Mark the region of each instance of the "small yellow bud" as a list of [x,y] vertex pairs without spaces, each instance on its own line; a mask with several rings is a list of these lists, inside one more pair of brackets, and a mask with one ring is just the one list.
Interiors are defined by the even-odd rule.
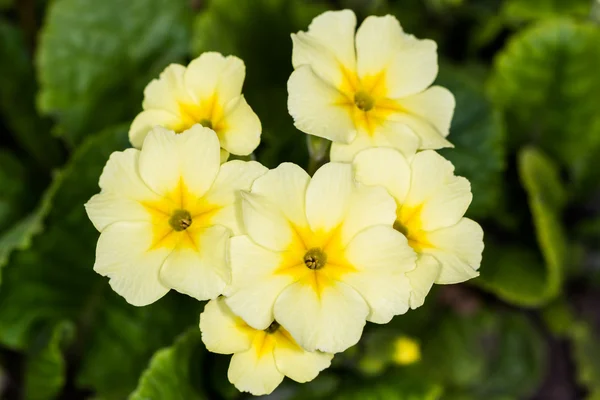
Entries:
[[419,361],[421,357],[420,346],[418,342],[408,337],[400,336],[395,340],[394,347],[393,361],[397,364],[402,365],[407,365],[412,364]]

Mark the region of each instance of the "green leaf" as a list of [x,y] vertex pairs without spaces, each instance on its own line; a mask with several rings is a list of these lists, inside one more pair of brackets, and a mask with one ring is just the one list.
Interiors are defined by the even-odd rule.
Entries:
[[415,372],[425,375],[430,380],[442,383],[449,398],[470,398],[474,399],[495,398],[526,398],[535,392],[541,382],[545,369],[545,352],[542,339],[532,323],[521,314],[504,312],[497,310],[483,310],[476,314],[468,316],[448,315],[424,338],[422,364],[414,366]]
[[50,127],[49,121],[40,118],[35,109],[35,94],[37,90],[31,58],[21,31],[6,21],[0,18],[0,79],[0,113],[4,118],[11,134],[17,142],[41,167],[49,169],[58,165],[62,160],[61,150],[57,142],[49,135]]
[[28,176],[26,168],[18,158],[7,150],[0,149],[0,231],[4,231],[9,226],[15,222],[27,210],[27,206],[29,202],[29,189],[27,184]]
[[56,398],[66,381],[66,364],[63,352],[66,346],[73,340],[75,328],[71,322],[63,321],[46,330],[42,330],[33,341],[32,345],[28,350],[28,357],[26,363],[24,390],[24,399],[29,400],[48,400]]
[[196,400],[207,399],[206,395],[193,386],[192,382],[197,381],[202,375],[199,370],[202,360],[200,332],[198,328],[194,327],[178,338],[172,346],[158,351],[152,358],[148,367],[141,377],[137,389],[130,395],[129,400]]
[[520,23],[535,20],[539,20],[570,15],[583,18],[589,16],[591,8],[591,1],[587,0],[571,0],[567,1],[561,0],[508,0],[503,2],[502,13],[505,19],[512,23]]
[[104,399],[124,399],[135,386],[139,375],[156,349],[171,343],[174,336],[197,319],[199,303],[173,294],[150,306],[141,308],[131,306],[111,290],[106,279],[96,274],[92,269],[98,234],[86,216],[83,204],[99,190],[97,184],[100,173],[111,152],[124,148],[127,142],[127,126],[122,126],[93,135],[77,150],[68,164],[57,176],[50,190],[55,192],[51,198],[52,205],[44,219],[45,232],[34,237],[28,250],[15,252],[4,272],[4,280],[0,294],[0,343],[12,349],[22,350],[27,348],[37,327],[62,321],[72,321],[77,328],[77,347],[70,349],[81,361],[75,370],[79,372],[75,383],[80,387],[94,389]]
[[337,392],[338,394],[334,398],[340,400],[434,400],[442,399],[442,390],[441,386],[433,382],[424,375],[417,379],[404,373],[401,369],[391,371],[378,378],[360,381],[354,380],[342,386],[344,389]]
[[483,287],[493,292],[506,301],[519,305],[533,307],[546,304],[560,293],[565,273],[565,263],[567,251],[567,238],[561,222],[561,213],[567,202],[567,195],[561,181],[558,170],[551,160],[535,148],[523,148],[518,156],[518,169],[521,181],[527,193],[529,206],[541,257],[537,253],[522,245],[508,244],[501,245],[488,238],[484,252],[481,273],[478,283]]
[[271,168],[284,161],[295,162],[301,165],[306,165],[308,159],[305,134],[294,128],[292,119],[287,113],[287,81],[292,71],[291,59],[292,45],[290,33],[306,29],[312,18],[327,9],[325,1],[281,0],[210,0],[206,9],[196,19],[192,43],[193,54],[197,55],[206,51],[218,51],[222,53],[235,55],[244,60],[247,68],[244,94],[250,105],[261,119],[263,130],[261,146],[256,150],[257,160]]
[[500,117],[494,110],[481,89],[481,81],[475,78],[473,73],[469,70],[464,70],[448,65],[442,65],[437,83],[449,89],[454,95],[456,99],[456,108],[448,139],[456,146],[452,149],[445,149],[439,152],[455,165],[456,173],[467,178],[471,183],[473,199],[468,211],[468,216],[475,218],[482,218],[495,215],[500,207],[503,184],[503,174],[505,167],[505,155],[504,131]]
[[56,133],[61,136],[71,145],[77,144],[87,134],[120,121],[131,119],[140,110],[144,86],[168,64],[182,59],[187,53],[191,16],[188,0],[108,0],[100,2],[93,0],[55,0],[50,4],[40,36],[37,58],[37,69],[41,87],[37,103],[41,111],[56,118],[58,122]]
[[597,111],[597,105],[600,101],[600,46],[600,29],[592,23],[577,22],[567,19],[555,19],[539,23],[515,35],[494,60],[494,72],[489,84],[490,94],[495,104],[502,109],[505,115],[511,146],[517,148],[525,144],[534,144],[568,169],[576,191],[582,195],[592,193],[599,187],[600,177],[596,156],[600,150],[600,115]]
[[573,357],[576,365],[577,377],[578,382],[589,390],[589,400],[600,398],[600,337],[595,334],[591,325],[583,321],[579,321],[572,326],[570,334],[573,348]]

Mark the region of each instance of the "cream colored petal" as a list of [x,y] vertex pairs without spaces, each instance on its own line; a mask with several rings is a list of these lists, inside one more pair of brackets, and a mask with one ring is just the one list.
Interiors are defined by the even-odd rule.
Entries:
[[184,76],[184,80],[187,88],[199,100],[209,99],[215,94],[219,103],[223,105],[233,98],[238,97],[241,93],[243,83],[245,76],[245,66],[242,60],[234,56],[229,56],[225,57],[219,53],[213,52],[205,52],[191,62],[188,66]]
[[377,323],[388,323],[394,315],[403,314],[408,310],[410,291],[410,285],[405,273],[414,269],[416,256],[403,235],[388,226],[376,226],[360,232],[349,244],[345,254],[348,261],[357,271],[344,275],[341,279],[355,289],[366,301],[370,308],[367,320]]
[[303,67],[311,69],[317,77],[325,83],[335,88],[339,88],[343,85],[345,77],[343,72],[342,65],[336,58],[335,53],[317,39],[304,32],[300,32],[291,35],[293,46],[292,63],[296,69]]
[[288,93],[288,110],[294,121],[295,127],[306,133],[328,139],[334,142],[349,143],[356,137],[356,129],[350,113],[345,106],[340,103],[344,101],[343,95],[316,75],[310,66],[301,66],[292,73],[287,83]]
[[437,280],[440,273],[441,267],[440,263],[434,257],[427,254],[419,254],[416,264],[416,268],[406,274],[410,282],[411,289],[410,302],[410,308],[415,309],[423,305],[426,297],[434,283]]
[[225,107],[224,114],[223,128],[219,130],[218,134],[222,148],[235,155],[249,155],[258,147],[262,130],[261,123],[258,117],[248,104],[243,95],[229,101]]
[[449,134],[450,126],[455,107],[455,100],[453,94],[448,90],[442,87],[434,86],[423,92],[397,100],[400,107],[407,111],[399,114],[394,118],[398,121],[406,123],[420,139],[420,149],[436,149],[454,146],[444,138]]
[[373,148],[364,150],[357,154],[353,161],[353,167],[355,175],[355,179],[360,183],[371,186],[383,186],[400,204],[403,203],[410,186],[410,180],[411,172],[409,163],[403,155],[395,149],[389,148]]
[[[307,33],[313,38],[326,47],[335,57],[339,64],[354,72],[356,63],[355,44],[356,17],[353,11],[349,10],[341,10],[339,11],[327,11],[314,18],[309,27]],[[294,68],[303,63],[294,63],[294,56],[301,59],[300,53],[293,55],[293,62]]]
[[228,379],[239,391],[252,393],[252,395],[259,396],[269,394],[283,381],[284,375],[277,369],[272,351],[265,354],[258,353],[255,348],[251,348],[245,352],[233,354],[228,372]]
[[231,354],[241,352],[249,349],[251,345],[254,334],[254,330],[246,325],[240,318],[233,314],[224,302],[224,298],[220,297],[205,304],[204,311],[201,313],[199,326],[202,334],[202,339],[207,349],[212,352],[222,354]]
[[305,200],[307,188],[310,181],[310,176],[302,168],[295,164],[289,163],[282,163],[276,168],[271,170],[255,181],[252,187],[252,193],[257,194],[269,199],[272,203],[277,204],[287,219],[292,222],[295,226],[303,228],[308,226],[306,215],[306,211]]
[[206,193],[213,183],[219,170],[220,164],[220,149],[218,139],[214,131],[196,124],[192,128],[179,134],[156,127],[148,136],[145,141],[139,159],[139,171],[142,178],[148,186],[156,192],[165,195],[172,193],[180,183],[184,184],[186,189],[195,196],[200,197]]
[[328,163],[317,170],[308,186],[306,194],[306,213],[308,221],[313,231],[317,231],[328,232],[340,225],[347,213],[351,198],[356,189],[352,173],[352,168],[350,164],[336,163]]
[[144,306],[152,303],[164,296],[170,290],[159,280],[159,271],[164,261],[173,249],[168,248],[150,249],[152,242],[153,227],[150,223],[134,222],[118,222],[110,225],[104,229],[100,236],[97,244],[94,270],[101,275],[109,277],[109,282],[114,291],[123,297],[131,304],[137,306]]
[[279,204],[273,202],[267,197],[256,194],[244,192],[240,192],[242,199],[242,216],[245,230],[252,240],[258,244],[274,251],[281,251],[285,250],[292,245],[296,237],[292,227],[282,211]]
[[344,283],[329,280],[323,283],[318,294],[311,285],[300,282],[290,285],[280,294],[275,303],[274,310],[275,319],[288,330],[298,344],[309,351],[319,350],[331,353],[341,352],[356,344],[360,338],[365,324],[365,320],[369,312],[369,308],[364,299],[352,288]]
[[391,195],[382,187],[376,187],[360,186],[354,192],[349,202],[348,210],[341,227],[341,240],[344,245],[350,242],[358,233],[367,228],[377,225],[387,225],[391,229],[396,219],[396,203]]
[[231,275],[227,259],[229,240],[231,232],[226,228],[221,226],[213,226],[205,229],[194,230],[191,226],[185,234],[189,234],[197,248],[181,247],[174,250],[165,261],[160,271],[160,279],[164,285],[202,301],[215,298],[223,293],[224,288],[230,281]]
[[204,204],[208,204],[220,209],[210,218],[209,223],[218,225],[222,225],[230,229],[234,235],[239,235],[243,233],[243,223],[241,213],[241,201],[240,190],[249,190],[256,179],[266,173],[268,169],[259,163],[254,161],[245,162],[238,159],[222,164],[216,179],[210,190],[205,195],[201,200]]
[[140,149],[142,146],[146,137],[152,129],[158,126],[169,129],[173,129],[181,123],[180,118],[176,115],[168,111],[156,109],[144,111],[137,115],[133,121],[129,131],[129,139],[133,147]]
[[388,147],[397,149],[406,157],[412,157],[415,153],[419,145],[419,139],[409,127],[404,123],[392,120],[391,116],[377,127],[375,132],[372,134],[360,131],[353,142],[349,144],[336,143],[332,143],[330,157],[332,161],[351,162],[357,154],[363,150],[373,147]]
[[417,39],[413,36],[404,33],[397,19],[390,15],[382,17],[368,16],[359,28],[356,35],[357,63],[358,75],[363,78],[384,73],[387,98],[397,98],[420,92],[424,90],[433,83],[438,72],[437,53],[437,46],[434,41]]
[[135,222],[151,222],[151,216],[145,208],[137,201],[123,197],[111,192],[106,192],[95,195],[84,205],[88,216],[98,231],[101,231],[109,225],[120,221]]
[[433,255],[441,264],[441,272],[435,283],[442,284],[450,284],[462,282],[473,278],[479,275],[477,271],[480,266],[484,246],[483,239],[483,232],[479,224],[467,218],[463,218],[454,226],[427,233],[427,239],[434,248],[425,248],[422,252]]
[[178,64],[171,64],[162,71],[158,79],[152,80],[146,87],[144,91],[144,97],[143,106],[144,110],[162,110],[167,111],[175,115],[179,115],[180,111],[180,103],[191,103],[196,101],[186,89],[184,78],[186,67]]
[[333,355],[329,353],[317,352],[309,352],[302,349],[285,330],[281,328],[275,334],[277,338],[274,351],[274,355],[277,368],[281,372],[286,376],[298,382],[303,383],[313,380],[323,370],[330,366]]
[[420,220],[422,228],[427,231],[449,226],[456,224],[462,217],[466,211],[472,199],[469,182],[464,178],[455,176],[453,164],[432,150],[419,152],[411,162],[412,173],[410,190],[403,205],[410,207],[418,207],[420,211]]
[[232,283],[226,290],[226,302],[236,315],[240,316],[251,326],[257,329],[265,329],[273,322],[273,306],[277,297],[294,279],[288,274],[278,274],[274,271],[280,266],[284,258],[284,254],[268,250],[252,242],[248,236],[239,236],[231,239],[230,255],[232,275]]
[[222,147],[220,150],[220,161],[222,164],[228,161],[230,154],[230,153],[225,150]]

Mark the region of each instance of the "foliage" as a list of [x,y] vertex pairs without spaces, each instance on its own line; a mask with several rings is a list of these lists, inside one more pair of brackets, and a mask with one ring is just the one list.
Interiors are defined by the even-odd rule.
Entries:
[[[457,147],[440,152],[456,165],[456,173],[470,179],[474,198],[467,215],[483,225],[486,246],[479,278],[467,285],[434,288],[423,306],[383,326],[368,324],[362,343],[335,357],[331,368],[303,386],[287,379],[274,396],[290,399],[395,399],[399,400],[520,399],[542,394],[551,381],[578,382],[571,397],[600,398],[600,331],[597,316],[584,315],[579,303],[582,292],[593,305],[600,301],[600,163],[600,31],[598,6],[587,0],[488,0],[482,1],[448,0],[206,0],[106,0],[0,1],[0,365],[1,397],[39,400],[60,398],[143,399],[244,399],[225,379],[229,357],[207,353],[199,337],[198,315],[204,305],[173,292],[152,306],[137,308],[126,304],[92,268],[98,234],[87,218],[82,204],[98,190],[98,178],[110,152],[128,147],[127,126],[140,110],[144,86],[172,61],[185,64],[202,52],[213,50],[243,58],[247,68],[244,96],[262,120],[263,140],[253,157],[270,168],[289,160],[311,170],[324,161],[328,142],[310,139],[295,129],[287,110],[286,82],[292,70],[290,33],[306,29],[314,15],[339,6],[355,8],[360,20],[368,15],[392,13],[399,18],[407,32],[438,41],[441,69],[436,83],[453,91],[457,104],[449,138]],[[397,365],[392,355],[396,338],[409,337],[420,345],[421,360],[409,365]],[[561,371],[550,368],[550,361],[567,352],[573,368]]]

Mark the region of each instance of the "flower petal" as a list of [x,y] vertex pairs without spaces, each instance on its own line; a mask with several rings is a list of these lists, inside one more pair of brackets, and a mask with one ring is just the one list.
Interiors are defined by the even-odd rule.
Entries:
[[231,239],[230,253],[232,276],[232,283],[226,290],[227,297],[225,301],[235,314],[244,319],[248,324],[256,329],[265,329],[273,322],[273,306],[277,297],[294,279],[289,275],[283,274],[276,274],[275,270],[281,265],[284,255],[278,252],[272,252],[252,242],[248,236],[239,236]]
[[155,201],[160,198],[146,186],[138,173],[138,161],[140,152],[135,149],[128,149],[124,151],[112,153],[100,177],[99,184],[102,190],[100,194],[93,196],[85,205],[88,216],[100,232],[109,224],[120,221],[150,221],[150,215],[140,203],[142,201]]
[[180,103],[190,103],[195,101],[187,90],[184,80],[184,75],[187,67],[177,64],[170,64],[161,73],[158,79],[152,80],[146,87],[144,91],[144,97],[143,106],[144,110],[162,110],[167,111],[175,115],[179,115],[180,111]]
[[395,121],[390,118],[381,123],[372,134],[361,130],[350,144],[336,143],[332,143],[330,157],[332,161],[351,162],[357,154],[363,150],[373,147],[390,147],[398,150],[403,153],[406,157],[412,157],[415,153],[419,145],[419,139],[409,127],[404,123]]
[[271,250],[276,251],[281,251],[285,250],[292,244],[296,237],[293,229],[280,208],[279,204],[273,202],[267,197],[252,193],[240,192],[242,199],[242,215],[244,223],[244,229],[254,242]]
[[276,168],[271,170],[255,181],[252,187],[252,193],[260,195],[279,206],[285,217],[297,227],[303,228],[308,226],[306,215],[306,211],[305,200],[307,188],[310,181],[310,176],[302,168],[295,164],[289,163],[282,163]]
[[306,133],[328,139],[335,142],[348,143],[352,141],[356,135],[356,129],[350,113],[340,102],[343,98],[339,91],[328,84],[315,74],[310,66],[305,65],[297,68],[290,76],[287,85],[289,95],[288,100],[288,110],[294,121],[295,127]]
[[373,186],[382,186],[395,198],[398,203],[402,204],[408,192],[410,185],[411,170],[408,162],[404,156],[397,150],[389,148],[374,148],[361,151],[353,160],[353,166],[356,180],[363,184]]
[[272,351],[265,354],[258,351],[254,348],[251,348],[245,352],[233,354],[228,371],[228,379],[239,391],[248,392],[256,396],[269,394],[283,381],[284,375],[277,369]]
[[427,231],[454,225],[462,218],[472,200],[472,195],[470,189],[470,184],[465,178],[454,176],[454,167],[451,162],[445,159],[437,153],[429,150],[418,153],[411,162],[412,173],[410,190],[404,204],[409,207],[420,207],[421,228]]
[[164,296],[170,290],[159,280],[159,271],[164,261],[173,249],[166,248],[151,250],[153,227],[151,223],[133,222],[118,222],[110,225],[104,229],[100,236],[97,244],[94,270],[101,275],[110,277],[109,282],[114,291],[124,297],[126,301],[135,306],[144,306],[152,303]]
[[454,146],[444,138],[449,134],[450,126],[455,107],[455,100],[453,94],[448,90],[442,87],[434,86],[423,92],[397,100],[400,107],[406,111],[395,117],[396,120],[406,123],[420,139],[420,149],[436,149]]
[[[361,335],[369,309],[363,298],[352,288],[344,283],[329,280],[321,288],[320,293],[316,292],[312,286],[303,282],[298,282],[289,286],[280,294],[275,303],[274,310],[275,319],[288,330],[298,344],[308,351],[320,350],[325,352],[334,353],[343,351],[357,343]],[[328,279],[321,275],[319,279]]]
[[203,100],[208,99],[216,95],[219,103],[223,105],[232,99],[238,97],[241,93],[243,83],[245,76],[245,66],[242,60],[234,56],[229,56],[225,57],[219,53],[215,52],[205,52],[191,62],[188,66],[184,76],[185,83],[191,93],[199,100]]
[[390,15],[380,17],[370,16],[366,18],[357,31],[356,40],[358,75],[363,78],[384,73],[387,98],[397,98],[420,92],[432,84],[438,72],[437,53],[437,46],[435,42],[430,40],[420,40],[411,35],[404,33],[397,19]]
[[156,109],[144,111],[137,115],[133,121],[129,131],[129,140],[134,147],[140,149],[142,146],[147,135],[157,126],[166,128],[167,129],[175,129],[180,123],[180,118],[176,115],[168,111]]
[[190,227],[187,231],[197,248],[182,247],[175,249],[165,261],[160,271],[160,278],[164,285],[202,301],[203,300],[213,299],[222,294],[225,287],[231,280],[227,257],[230,233],[227,228],[220,226],[213,226],[205,229],[194,230]]
[[276,334],[277,339],[274,351],[274,355],[277,368],[281,373],[297,382],[304,383],[312,380],[323,370],[330,366],[333,355],[328,353],[318,352],[309,352],[301,348],[283,328],[280,328]]
[[210,218],[204,218],[208,224],[215,225],[222,225],[230,229],[234,235],[239,235],[243,232],[242,228],[243,224],[240,207],[241,201],[240,190],[249,190],[256,179],[266,173],[268,169],[258,162],[252,161],[246,162],[239,160],[232,160],[221,165],[219,172],[211,188],[205,195],[202,200],[203,204],[208,204],[218,209]]
[[294,45],[292,59],[292,64],[296,68],[302,65],[311,65],[314,71],[324,79],[336,77],[339,78],[330,82],[338,85],[341,72],[340,65],[353,72],[356,67],[356,59],[354,41],[356,22],[356,15],[350,10],[324,12],[312,20],[307,33],[301,32],[291,37]]
[[375,226],[359,233],[347,246],[346,255],[348,261],[357,271],[344,275],[341,280],[353,287],[366,301],[370,308],[367,320],[377,323],[388,323],[394,315],[403,314],[408,310],[408,306],[410,294],[410,285],[405,272],[415,269],[415,252],[410,248],[404,235],[387,226]]
[[350,164],[335,163],[328,163],[317,170],[308,186],[306,194],[306,213],[309,224],[314,232],[329,232],[341,224],[347,213],[351,198],[356,188],[352,174],[352,169]]
[[410,308],[415,309],[423,305],[426,297],[434,283],[438,278],[441,268],[439,261],[433,257],[427,254],[419,254],[416,264],[416,268],[406,274],[410,282],[411,289],[410,300]]
[[213,183],[220,167],[220,148],[218,139],[214,131],[199,125],[195,125],[188,130],[179,134],[160,128],[155,128],[148,136],[144,142],[143,149],[139,157],[139,171],[142,178],[149,187],[161,195],[168,195],[177,188],[179,184],[183,183],[189,192],[198,197],[203,196]]
[[223,298],[218,298],[209,302],[205,305],[204,310],[201,314],[199,326],[202,333],[202,339],[206,347],[209,351],[221,354],[232,354],[248,350],[251,346],[254,330],[246,325],[243,320],[232,313],[225,303]]
[[440,229],[432,232],[428,232],[427,239],[435,247],[425,249],[422,251],[435,257],[441,263],[441,272],[435,283],[442,284],[450,284],[462,282],[473,278],[479,275],[477,271],[480,266],[484,246],[483,239],[483,232],[480,226],[475,222],[467,218],[462,218],[457,224],[451,227]]
[[221,145],[225,150],[232,154],[241,155],[249,155],[258,147],[262,130],[261,123],[258,117],[248,104],[243,95],[230,100],[225,106],[224,115],[224,128],[219,130],[218,133]]
[[391,228],[396,220],[396,204],[392,196],[382,187],[373,187],[361,186],[355,190],[349,202],[347,213],[342,223],[341,232],[341,240],[343,245],[348,244],[358,233],[367,228],[378,225],[386,225]]

